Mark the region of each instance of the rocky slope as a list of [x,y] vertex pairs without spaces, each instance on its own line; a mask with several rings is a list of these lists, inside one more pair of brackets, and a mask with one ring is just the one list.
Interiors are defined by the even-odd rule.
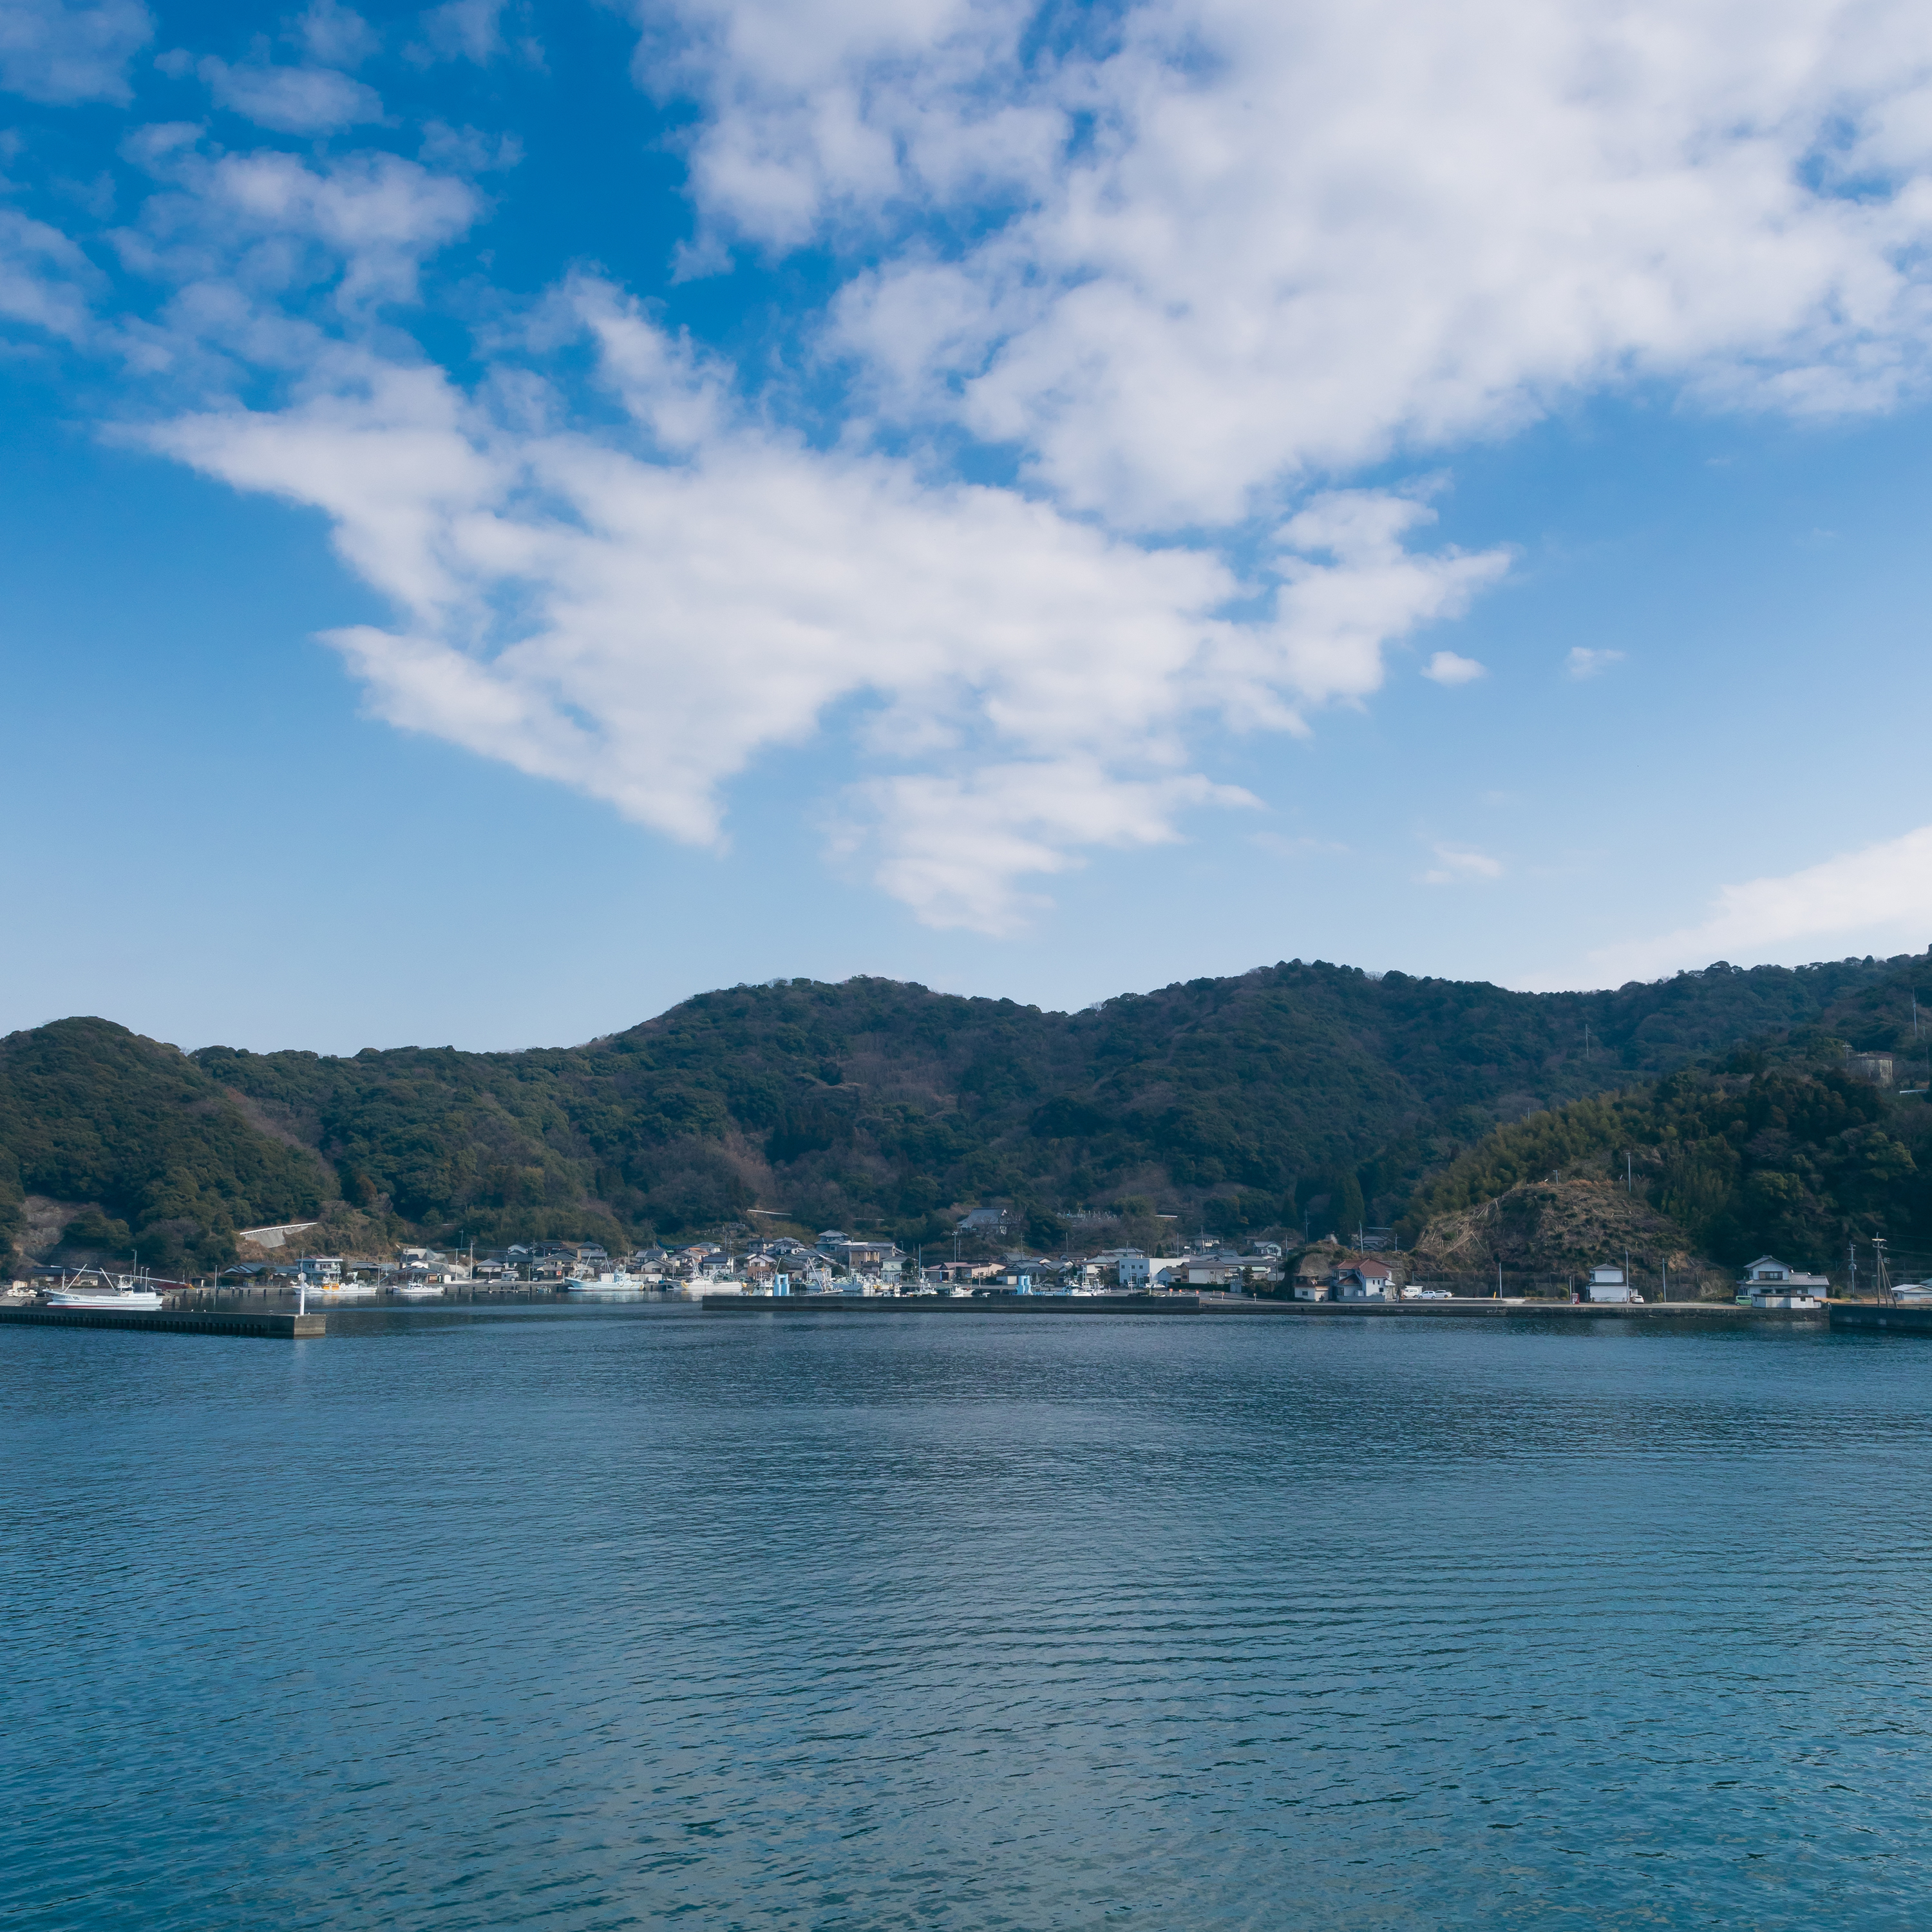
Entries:
[[1729,1299],[1735,1292],[1734,1277],[1706,1262],[1684,1229],[1642,1198],[1601,1180],[1574,1179],[1522,1183],[1480,1205],[1436,1216],[1428,1222],[1408,1259],[1413,1277],[1492,1282],[1500,1262],[1508,1292],[1522,1292],[1532,1283],[1560,1293],[1571,1278],[1580,1280],[1594,1265],[1629,1263],[1636,1285],[1648,1296],[1660,1294],[1666,1269],[1670,1299]]

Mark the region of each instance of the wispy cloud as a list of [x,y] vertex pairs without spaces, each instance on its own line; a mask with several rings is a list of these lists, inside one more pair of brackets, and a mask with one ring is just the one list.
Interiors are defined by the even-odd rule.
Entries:
[[1478,661],[1446,650],[1436,651],[1424,668],[1422,675],[1445,686],[1460,686],[1486,676],[1486,668]]
[[217,104],[270,130],[298,134],[322,134],[354,124],[380,121],[382,117],[382,102],[373,89],[332,68],[279,66],[256,62],[232,65],[210,56],[199,63],[200,75]]
[[94,4],[64,4],[62,0],[6,0],[0,7],[0,88],[38,102],[60,105],[92,100],[125,102],[131,97],[127,72],[133,57],[153,36],[153,20],[141,0],[99,0]]
[[1923,944],[1932,937],[1932,826],[1847,853],[1787,874],[1766,877],[1721,888],[1705,920],[1652,938],[1604,946],[1587,955],[1589,972],[1600,981],[1613,984],[1704,966],[1722,958],[1747,964],[1785,955],[1795,944],[1834,938],[1841,944]]
[[1625,653],[1620,650],[1576,646],[1571,649],[1565,658],[1565,669],[1570,678],[1581,680],[1594,678],[1625,659]]
[[1352,849],[1344,843],[1309,835],[1293,836],[1262,830],[1250,835],[1249,843],[1256,848],[1286,860],[1346,854]]
[[[210,475],[321,510],[340,554],[391,602],[388,616],[334,638],[380,716],[586,792],[674,838],[718,842],[735,776],[840,720],[827,784],[880,885],[932,922],[1010,930],[1037,880],[1102,851],[1178,838],[1192,812],[1242,802],[1210,767],[1226,731],[1312,730],[1323,707],[1371,700],[1393,646],[1465,610],[1510,566],[1504,543],[1467,553],[1434,536],[1426,480],[1388,476],[1525,423],[1564,395],[1643,379],[1702,400],[1803,415],[1893,407],[1932,376],[1932,146],[1918,92],[1932,58],[1932,13],[1910,0],[1793,0],[1760,44],[1718,0],[1545,9],[1392,0],[1366,13],[1298,0],[1141,0],[1074,15],[1043,58],[1029,0],[674,0],[634,8],[644,83],[686,94],[693,267],[807,247],[830,290],[776,359],[823,370],[808,420],[788,379],[768,386],[665,327],[622,290],[557,270],[547,292],[490,288],[480,236],[435,316],[400,315],[486,209],[474,172],[512,158],[502,141],[382,111],[446,60],[530,59],[526,9],[473,0],[430,8],[374,87],[342,68],[380,61],[382,39],[340,0],[315,0],[296,27],[312,65],[200,60],[216,98],[290,141],[221,152],[194,126],[130,116],[112,145],[152,181],[140,212],[82,246],[60,214],[10,204],[0,230],[0,314],[135,371],[125,405],[158,447]],[[44,100],[118,99],[150,22],[137,0],[3,0],[0,82]],[[1444,844],[1422,878],[1440,886],[1498,879],[1501,860]],[[1423,675],[1451,687],[1486,675],[1478,660],[1438,649]],[[1568,675],[1599,676],[1623,654],[1578,646]]]
[[1490,881],[1502,877],[1505,868],[1499,860],[1478,850],[1438,843],[1432,848],[1436,865],[1418,876],[1420,884],[1439,886]]

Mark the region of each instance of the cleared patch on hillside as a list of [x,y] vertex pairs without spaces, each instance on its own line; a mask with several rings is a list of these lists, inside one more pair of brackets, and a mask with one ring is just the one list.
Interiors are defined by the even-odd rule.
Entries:
[[1732,1274],[1708,1263],[1683,1228],[1640,1197],[1594,1178],[1520,1183],[1490,1202],[1432,1218],[1418,1237],[1409,1261],[1413,1276],[1481,1282],[1492,1280],[1500,1262],[1510,1293],[1531,1280],[1558,1287],[1573,1276],[1580,1281],[1594,1266],[1628,1263],[1639,1291],[1654,1298],[1661,1293],[1666,1269],[1670,1299],[1730,1299],[1736,1292]]

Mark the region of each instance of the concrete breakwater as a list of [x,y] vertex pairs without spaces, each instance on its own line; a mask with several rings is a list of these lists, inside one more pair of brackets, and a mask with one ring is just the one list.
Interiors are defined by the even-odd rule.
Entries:
[[136,1311],[51,1308],[32,1306],[0,1308],[0,1324],[62,1327],[292,1340],[323,1338],[328,1331],[326,1313],[236,1310],[190,1312],[171,1310]]
[[706,1313],[804,1315],[828,1313],[905,1313],[1080,1315],[1127,1312],[1184,1315],[1202,1312],[1203,1301],[1199,1296],[1176,1294],[1079,1296],[1016,1294],[998,1296],[862,1296],[854,1294],[820,1294],[789,1297],[722,1294],[704,1296],[701,1306]]
[[1586,1320],[1621,1319],[1826,1324],[1826,1310],[1766,1310],[1731,1302],[1649,1302],[1638,1304],[1576,1304],[1522,1298],[1473,1298],[1439,1301],[1360,1301],[1312,1303],[1274,1300],[1203,1292],[1086,1296],[1011,1294],[976,1297],[817,1295],[788,1298],[736,1294],[705,1296],[701,1304],[706,1314],[990,1314],[1074,1315],[1117,1312],[1224,1315],[1263,1319],[1498,1318],[1530,1316]]
[[1565,1319],[1640,1319],[1826,1324],[1826,1310],[1763,1309],[1732,1301],[1649,1301],[1634,1304],[1576,1303],[1525,1298],[1471,1298],[1434,1301],[1400,1300],[1306,1303],[1257,1301],[1238,1297],[1201,1297],[1205,1312],[1282,1315],[1292,1318],[1447,1318],[1544,1316]]
[[1932,1308],[1877,1304],[1833,1304],[1829,1310],[1830,1326],[1835,1330],[1878,1332],[1882,1331],[1932,1335]]

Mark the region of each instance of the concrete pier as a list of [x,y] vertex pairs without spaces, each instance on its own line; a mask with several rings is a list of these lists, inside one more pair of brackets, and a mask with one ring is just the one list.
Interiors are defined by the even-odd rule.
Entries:
[[38,1306],[0,1306],[0,1324],[79,1328],[293,1340],[324,1338],[328,1330],[326,1313],[236,1310],[190,1312],[174,1310],[129,1311],[48,1308]]
[[1616,1319],[1699,1324],[1768,1323],[1826,1326],[1826,1310],[1766,1310],[1730,1301],[1579,1304],[1526,1298],[1472,1298],[1439,1301],[1359,1301],[1308,1303],[1221,1294],[1209,1292],[1078,1296],[1042,1294],[972,1297],[819,1295],[799,1296],[706,1295],[701,1302],[705,1313],[802,1315],[814,1313],[1086,1314],[1127,1312],[1218,1316],[1276,1320],[1543,1318],[1580,1321]]
[[1490,1318],[1528,1316],[1582,1320],[1610,1318],[1672,1322],[1748,1322],[1826,1325],[1826,1310],[1761,1309],[1732,1301],[1648,1301],[1636,1304],[1576,1303],[1526,1298],[1469,1298],[1432,1301],[1406,1300],[1308,1303],[1258,1300],[1204,1294],[1200,1298],[1204,1312],[1316,1318],[1363,1316],[1375,1318]]
[[1079,1296],[1012,1294],[994,1296],[862,1296],[854,1294],[817,1294],[788,1297],[720,1294],[704,1296],[702,1304],[705,1313],[802,1315],[816,1314],[903,1313],[1077,1315],[1128,1312],[1180,1315],[1202,1312],[1201,1297],[1179,1294]]
[[1834,1330],[1856,1331],[1886,1331],[1932,1335],[1932,1306],[1847,1303],[1832,1304],[1829,1310],[1830,1327]]

